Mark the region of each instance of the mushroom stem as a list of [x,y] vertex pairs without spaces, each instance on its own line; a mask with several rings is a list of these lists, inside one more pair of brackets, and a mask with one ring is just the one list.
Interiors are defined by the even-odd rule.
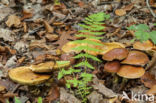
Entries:
[[113,90],[115,90],[116,86],[117,88],[118,82],[119,80],[117,75],[114,73],[112,73],[113,79]]
[[126,78],[122,78],[122,81],[120,90],[124,89],[125,86],[128,81],[128,79]]

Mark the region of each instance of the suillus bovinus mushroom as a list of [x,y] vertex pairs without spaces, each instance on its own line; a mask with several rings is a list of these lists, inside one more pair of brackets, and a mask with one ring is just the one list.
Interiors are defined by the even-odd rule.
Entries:
[[120,62],[118,61],[109,61],[111,62],[107,62],[104,66],[104,71],[112,73],[117,73],[119,71],[120,67]]
[[143,66],[149,62],[149,60],[148,56],[144,53],[139,51],[130,51],[127,58],[120,63],[124,64],[128,64],[132,65]]
[[48,62],[42,63],[35,65],[30,65],[29,69],[30,68],[33,72],[41,72],[39,73],[47,72],[51,72],[53,68],[55,63],[52,61]]
[[120,60],[121,60],[125,59],[128,55],[128,50],[124,48],[115,48],[111,50],[104,54],[102,58],[107,61]]
[[41,74],[37,74],[30,70],[29,67],[24,66],[22,67],[18,67],[10,70],[8,74],[9,74],[10,79],[11,79],[16,82],[20,84],[27,85],[35,85],[40,84],[44,82],[50,78],[51,76],[52,75]]
[[134,79],[139,78],[144,75],[145,71],[143,67],[139,67],[128,65],[123,65],[119,68],[121,69],[116,73],[120,76],[128,79]]

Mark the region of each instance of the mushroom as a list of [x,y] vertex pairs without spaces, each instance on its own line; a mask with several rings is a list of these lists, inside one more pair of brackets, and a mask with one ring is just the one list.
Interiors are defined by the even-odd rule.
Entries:
[[110,61],[112,62],[107,62],[104,66],[104,70],[111,73],[117,73],[119,71],[120,67],[120,62],[118,61]]
[[104,71],[111,73],[111,74],[113,78],[113,89],[117,86],[118,80],[118,76],[117,78],[116,74],[119,70],[120,68],[120,62],[118,61],[109,61],[111,62],[107,62],[104,66]]
[[122,44],[117,42],[113,42],[109,43],[103,43],[103,47],[100,49],[103,50],[99,53],[102,55],[103,55],[109,51],[115,48],[124,48],[126,47]]
[[42,63],[35,65],[30,65],[30,67],[29,67],[33,72],[37,72],[41,73],[46,72],[51,72],[53,68],[55,63],[52,61],[48,62]]
[[37,74],[33,72],[28,68],[30,67],[24,66],[23,67],[19,67],[9,70],[9,74],[8,72],[10,79],[11,79],[16,82],[20,84],[29,85],[36,85],[44,82],[50,78],[52,76],[50,75],[43,74],[41,75],[42,74]]
[[117,76],[118,75],[122,77],[130,79],[134,79],[139,78],[144,75],[145,71],[143,67],[137,67],[129,65],[123,65],[119,68],[121,69],[117,72]]
[[105,60],[110,61],[117,59],[118,60],[122,60],[126,58],[128,54],[128,50],[124,48],[116,48],[114,49],[113,49],[104,54],[102,58]]
[[121,69],[117,72],[117,75],[121,76],[119,77],[123,77],[122,80],[121,87],[120,85],[120,90],[124,88],[126,83],[127,83],[128,79],[135,79],[139,78],[144,75],[145,71],[143,67],[137,67],[129,65],[123,65],[119,68]]
[[144,51],[149,50],[153,50],[151,49],[155,46],[154,45],[150,40],[146,40],[148,41],[140,42],[138,41],[133,44],[133,48],[135,49],[142,50],[146,50]]
[[130,51],[127,58],[120,63],[125,64],[131,64],[132,65],[143,66],[149,62],[149,58],[148,57],[145,53],[138,51]]

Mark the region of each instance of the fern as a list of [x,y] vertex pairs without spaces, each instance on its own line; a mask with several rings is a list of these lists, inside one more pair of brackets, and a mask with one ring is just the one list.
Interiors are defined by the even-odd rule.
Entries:
[[[76,59],[80,59],[83,58],[82,61],[77,64],[73,65],[74,69],[72,68],[68,69],[70,70],[61,69],[61,70],[58,75],[58,79],[60,79],[65,75],[71,75],[77,73],[78,73],[79,77],[78,78],[73,75],[75,77],[71,80],[66,80],[66,84],[67,88],[71,88],[71,86],[75,87],[79,90],[77,90],[77,96],[78,94],[81,98],[83,103],[87,103],[87,99],[86,97],[90,92],[91,87],[88,86],[88,83],[93,80],[92,79],[93,75],[86,72],[88,68],[89,69],[94,69],[94,65],[93,67],[88,61],[88,58],[94,60],[92,61],[102,62],[95,56],[88,53],[93,52],[100,52],[101,50],[95,48],[95,46],[101,46],[103,45],[99,42],[98,41],[104,37],[102,37],[100,36],[104,34],[103,30],[104,28],[103,23],[104,25],[103,21],[109,19],[110,16],[102,12],[94,14],[93,14],[85,18],[84,23],[85,24],[79,24],[80,28],[81,27],[85,29],[79,31],[79,34],[76,34],[77,37],[82,37],[85,39],[79,40],[71,41],[75,43],[82,44],[72,49],[81,52],[79,51],[84,51],[84,53],[77,54],[74,58]],[[79,69],[82,67],[83,67],[83,69]],[[76,67],[77,69],[74,68]]]

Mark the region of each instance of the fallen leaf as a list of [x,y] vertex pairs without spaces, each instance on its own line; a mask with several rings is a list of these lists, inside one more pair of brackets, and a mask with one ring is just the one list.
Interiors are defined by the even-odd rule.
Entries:
[[76,33],[76,31],[70,31],[72,30],[64,31],[59,30],[58,32],[60,35],[59,39],[57,39],[59,40],[54,43],[55,44],[60,45],[58,47],[59,49],[63,47],[62,46],[68,42],[70,41],[68,40],[76,40],[76,37],[75,36],[71,36],[71,34]]
[[47,21],[44,20],[43,22],[45,26],[47,32],[49,33],[53,33],[54,32],[54,28],[51,26],[50,25]]
[[107,97],[112,98],[112,97],[116,97],[117,96],[116,93],[115,93],[110,89],[109,89],[106,87],[101,83],[100,82],[96,76],[94,75],[93,81],[93,85],[92,85],[95,90],[99,90],[97,91],[99,92]]
[[145,93],[149,94],[153,94],[156,95],[156,85],[154,85],[150,88],[152,89],[150,89]]
[[126,14],[126,10],[122,9],[117,9],[116,8],[115,13],[117,16],[122,16]]
[[7,21],[6,22],[7,26],[10,27],[15,26],[13,27],[18,27],[21,23],[20,18],[19,17],[15,15],[10,15],[12,16],[9,16]]
[[150,88],[154,85],[156,85],[156,81],[155,76],[147,72],[141,77],[141,81],[146,87]]
[[81,101],[77,99],[74,95],[74,94],[67,93],[67,92],[64,88],[60,88],[60,103],[81,103]]
[[48,41],[55,41],[59,38],[58,35],[54,34],[47,33],[45,36]]
[[17,63],[16,61],[17,61],[16,55],[15,55],[11,57],[10,57],[8,61],[6,62],[5,67],[6,68],[8,68],[15,67]]
[[10,30],[6,29],[0,28],[0,38],[1,38],[5,41],[14,41],[14,37],[12,36],[12,32]]
[[58,86],[52,86],[51,89],[50,89],[48,94],[46,98],[46,101],[48,101],[48,103],[50,103],[57,99],[57,97],[58,99],[60,95],[59,88]]
[[101,101],[104,101],[102,94],[98,93],[95,91],[92,92],[92,93],[87,96],[87,97],[90,102],[88,103],[101,103]]
[[130,3],[132,4],[127,5],[123,8],[125,11],[129,11],[134,7],[134,3]]

